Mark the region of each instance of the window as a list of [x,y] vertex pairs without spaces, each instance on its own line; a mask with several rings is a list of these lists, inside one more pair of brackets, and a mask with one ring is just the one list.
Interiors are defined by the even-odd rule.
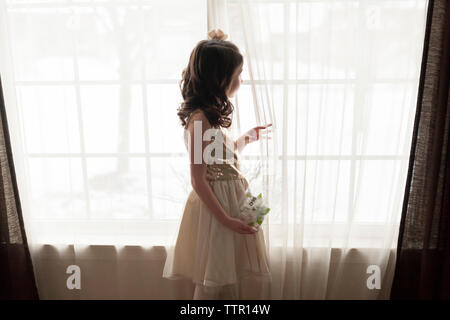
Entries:
[[[26,218],[32,228],[33,241],[45,243],[72,242],[95,244],[165,244],[176,236],[176,230],[190,186],[188,160],[175,110],[182,101],[178,84],[192,48],[207,35],[207,1],[157,0],[103,1],[10,0],[6,2],[6,21],[9,37],[2,40],[2,47],[9,49],[14,68],[12,77],[17,99],[18,140],[14,142],[15,158],[23,159],[23,178],[19,183],[22,201],[26,202]],[[315,236],[344,233],[350,220],[358,224],[361,237],[374,237],[400,215],[415,107],[426,12],[426,0],[370,1],[358,0],[278,1],[252,1],[252,8],[261,18],[258,25],[261,37],[255,42],[261,55],[251,58],[263,65],[252,75],[256,91],[268,86],[278,128],[277,188],[271,196],[271,222],[275,238],[283,232],[280,227],[286,220],[294,225],[303,220],[311,243],[321,243]],[[250,128],[256,125],[253,98],[246,56],[242,76],[244,81],[234,103],[238,110],[233,127]],[[227,4],[230,32],[239,48],[245,50],[238,0],[229,0]],[[255,185],[261,180],[258,170],[259,146],[254,144],[248,146],[243,156],[243,172]]]

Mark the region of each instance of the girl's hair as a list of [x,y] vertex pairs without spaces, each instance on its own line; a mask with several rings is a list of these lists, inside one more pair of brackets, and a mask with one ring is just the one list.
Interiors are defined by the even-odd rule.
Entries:
[[214,37],[213,39],[199,41],[191,53],[188,66],[182,72],[182,78],[179,84],[184,102],[183,101],[177,110],[177,114],[180,119],[183,126],[186,126],[186,121],[191,113],[197,109],[201,109],[213,127],[230,127],[232,121],[229,115],[234,111],[234,106],[229,100],[226,94],[226,90],[232,81],[232,76],[235,71],[243,62],[243,57],[236,45],[231,42]]

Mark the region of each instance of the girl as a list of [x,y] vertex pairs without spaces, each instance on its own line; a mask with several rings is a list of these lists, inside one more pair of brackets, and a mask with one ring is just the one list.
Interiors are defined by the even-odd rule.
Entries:
[[[226,41],[227,36],[220,29],[209,32],[210,39],[200,41],[191,53],[188,67],[183,70],[180,85],[184,101],[177,113],[185,130],[185,143],[189,153],[191,183],[193,188],[186,202],[174,250],[169,250],[162,277],[170,279],[191,279],[195,284],[194,299],[267,299],[271,279],[266,252],[263,231],[246,224],[237,218],[248,187],[248,182],[240,171],[238,154],[248,143],[259,140],[264,134],[268,138],[266,129],[270,125],[254,127],[234,142],[227,131],[231,124],[231,115],[234,107],[229,100],[240,87],[243,57],[236,46],[231,41]],[[215,162],[208,162],[204,156],[211,141],[219,142],[223,152],[212,151]],[[210,140],[206,139],[212,130],[216,133]]]

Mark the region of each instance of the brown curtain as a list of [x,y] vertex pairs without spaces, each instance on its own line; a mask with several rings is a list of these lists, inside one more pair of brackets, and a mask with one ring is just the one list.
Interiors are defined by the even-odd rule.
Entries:
[[35,281],[34,274],[25,232],[13,161],[8,128],[2,87],[0,78],[0,115],[1,119],[0,124],[0,189],[0,299],[39,299]]
[[449,100],[449,78],[450,0],[429,0],[426,29],[416,113],[409,166],[398,242],[396,267],[391,292],[391,299],[450,299],[450,183],[449,138],[450,115]]

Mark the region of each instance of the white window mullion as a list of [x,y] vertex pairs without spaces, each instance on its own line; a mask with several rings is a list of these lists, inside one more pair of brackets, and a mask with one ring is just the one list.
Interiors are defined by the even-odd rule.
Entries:
[[[78,125],[80,144],[81,162],[83,178],[84,191],[84,195],[86,203],[86,212],[88,220],[91,216],[91,209],[89,193],[89,187],[87,169],[87,161],[86,154],[85,139],[83,119],[82,109],[80,81],[79,73],[78,52],[78,47],[76,35],[78,35],[73,30],[72,34],[73,54],[73,60],[74,82],[76,102],[78,119]],[[69,162],[71,158],[66,158]],[[75,12],[73,9],[73,13],[75,16]]]

